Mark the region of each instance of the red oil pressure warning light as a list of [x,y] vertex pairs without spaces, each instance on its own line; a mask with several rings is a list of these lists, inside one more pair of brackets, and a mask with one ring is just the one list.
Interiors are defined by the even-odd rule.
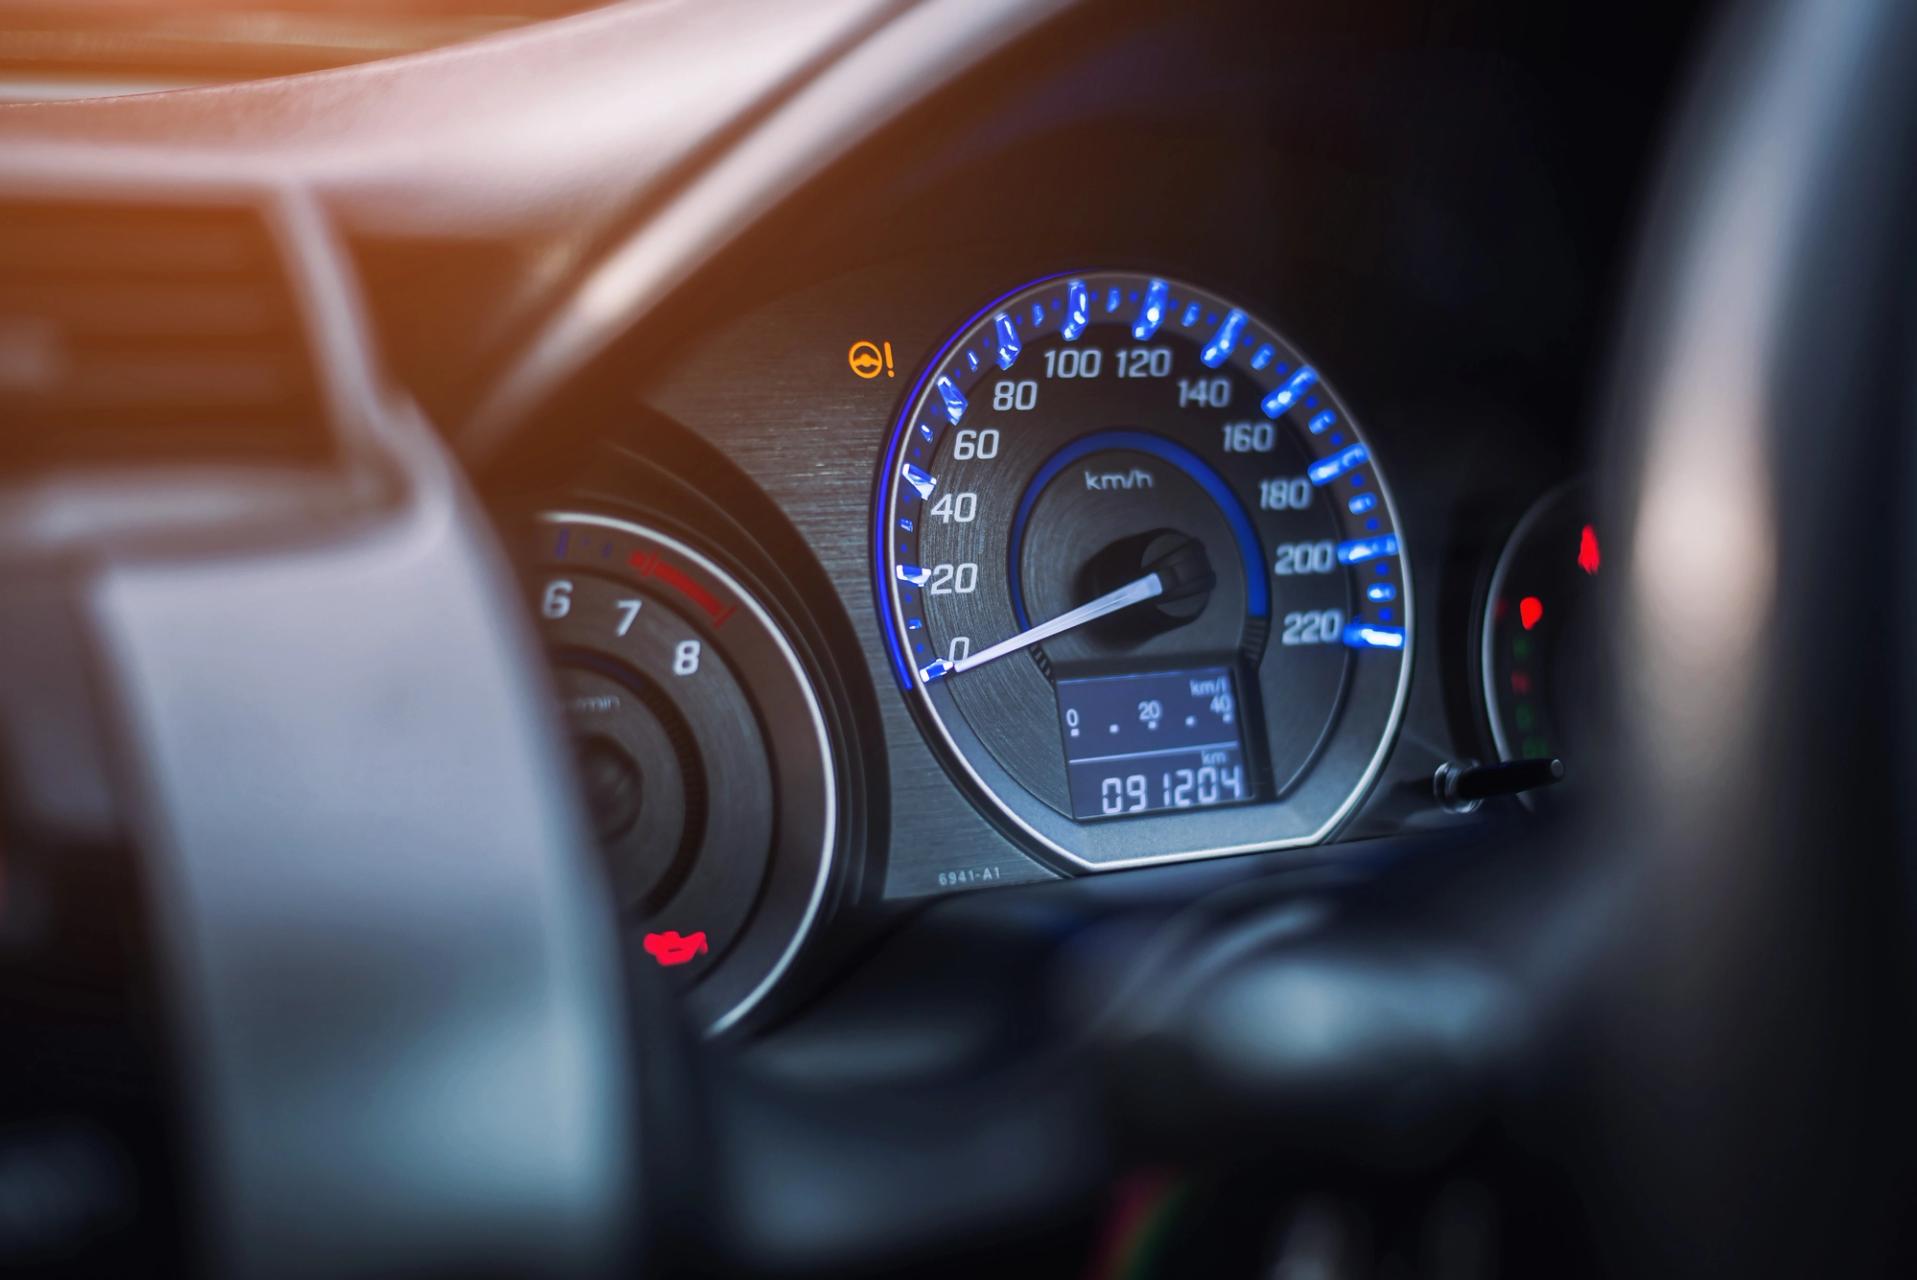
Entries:
[[1536,596],[1528,596],[1521,599],[1519,607],[1520,620],[1524,629],[1528,631],[1534,628],[1543,616],[1544,608],[1542,601]]
[[645,934],[643,941],[644,950],[663,967],[683,965],[708,950],[707,938],[704,930],[684,935],[674,931]]

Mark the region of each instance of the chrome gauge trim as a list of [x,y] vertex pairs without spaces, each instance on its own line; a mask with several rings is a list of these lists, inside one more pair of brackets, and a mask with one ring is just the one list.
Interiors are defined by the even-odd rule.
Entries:
[[838,840],[838,772],[830,736],[814,685],[781,625],[761,605],[755,593],[707,555],[651,525],[594,512],[546,510],[537,517],[539,524],[593,525],[647,539],[671,550],[717,580],[735,595],[773,639],[802,692],[811,721],[822,766],[824,829],[810,893],[796,931],[763,980],[706,1031],[712,1037],[728,1031],[761,1004],[788,972],[817,923],[829,884]]

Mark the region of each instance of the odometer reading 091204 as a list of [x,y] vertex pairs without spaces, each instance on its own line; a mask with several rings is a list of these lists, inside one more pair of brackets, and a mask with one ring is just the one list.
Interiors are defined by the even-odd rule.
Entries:
[[875,570],[887,642],[900,681],[949,767],[997,818],[1040,851],[1076,868],[1099,868],[1314,843],[1349,813],[1376,774],[1400,716],[1409,667],[1411,600],[1394,508],[1369,445],[1321,372],[1249,312],[1190,284],[1111,270],[1048,278],[1002,297],[959,328],[926,368],[902,409],[883,462],[875,519]]

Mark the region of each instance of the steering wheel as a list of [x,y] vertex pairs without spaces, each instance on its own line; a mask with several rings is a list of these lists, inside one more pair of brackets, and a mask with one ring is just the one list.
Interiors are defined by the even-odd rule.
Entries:
[[[18,865],[131,843],[139,848],[191,1162],[186,1256],[223,1274],[595,1274],[632,1264],[845,1269],[933,1257],[958,1234],[1003,1231],[1082,1205],[1127,1157],[1252,1152],[1312,1165],[1401,1167],[1494,1117],[1550,1152],[1622,1272],[1867,1272],[1910,1256],[1912,1013],[1917,692],[1906,663],[1917,566],[1911,336],[1917,137],[1917,8],[1890,0],[1788,1],[1738,11],[1719,31],[1670,155],[1623,323],[1610,399],[1606,498],[1621,541],[1607,680],[1592,689],[1620,744],[1600,780],[1615,801],[1589,826],[1481,845],[1375,851],[1252,878],[1198,865],[978,895],[933,905],[892,939],[867,986],[993,945],[989,963],[1049,994],[1016,1013],[1026,1048],[1016,1090],[945,1078],[896,1103],[884,1095],[894,1059],[855,1089],[808,1084],[803,1036],[781,1058],[695,1042],[646,973],[624,973],[541,666],[505,561],[445,442],[377,389],[339,251],[317,209],[290,196],[270,212],[326,317],[340,468],[293,485],[187,471],[25,496],[0,512],[5,783]],[[898,1046],[930,1025],[906,993],[869,992],[859,1017],[898,1012],[863,1041]],[[1118,982],[1090,985],[1081,958],[1116,933],[1132,957]],[[969,1035],[975,1010],[945,1007],[939,1033]]]

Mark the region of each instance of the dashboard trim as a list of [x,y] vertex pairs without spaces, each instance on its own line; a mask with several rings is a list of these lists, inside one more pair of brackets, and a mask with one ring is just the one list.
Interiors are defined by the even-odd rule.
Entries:
[[914,6],[884,25],[792,95],[656,210],[602,259],[480,397],[476,408],[455,434],[464,455],[484,462],[499,453],[534,412],[775,205],[900,114],[1073,4],[1071,0],[946,0]]

